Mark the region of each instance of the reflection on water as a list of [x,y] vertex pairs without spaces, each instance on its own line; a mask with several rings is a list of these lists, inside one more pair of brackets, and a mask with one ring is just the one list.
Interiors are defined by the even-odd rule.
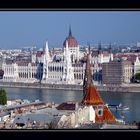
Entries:
[[[83,94],[82,91],[78,91],[62,90],[58,90],[40,89],[34,89],[16,88],[5,88],[7,92],[8,99],[27,99],[33,101],[37,99],[41,100],[42,101],[52,102],[57,103],[61,103],[67,101],[79,101],[79,103],[82,99]],[[100,94],[104,101],[104,103],[113,104],[118,104],[122,103],[122,105],[125,105],[129,107],[130,109],[131,110],[127,111],[121,113],[120,111],[112,111],[115,116],[119,118],[122,115],[122,113],[125,118],[126,121],[132,121],[137,120],[135,121],[140,121],[140,108],[139,110],[140,102],[140,93],[115,93],[107,92],[109,93],[103,92],[104,93],[100,93]]]
[[37,99],[41,100],[42,101],[53,102],[57,103],[61,103],[67,101],[81,101],[82,99],[82,91],[78,91],[62,90],[57,90],[41,89],[33,89],[17,88],[5,88],[7,92],[7,95],[9,100],[12,99],[27,99],[33,101]]

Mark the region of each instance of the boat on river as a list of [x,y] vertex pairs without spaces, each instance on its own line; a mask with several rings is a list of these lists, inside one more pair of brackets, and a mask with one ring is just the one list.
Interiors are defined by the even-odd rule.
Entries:
[[106,104],[108,108],[115,110],[125,111],[129,110],[129,107],[127,106],[123,106],[121,103],[118,105]]

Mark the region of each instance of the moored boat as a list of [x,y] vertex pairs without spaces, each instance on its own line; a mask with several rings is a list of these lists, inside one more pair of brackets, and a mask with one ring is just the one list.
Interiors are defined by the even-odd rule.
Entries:
[[118,105],[106,104],[107,107],[114,110],[114,109],[117,110],[125,111],[129,110],[129,107],[127,106],[123,106],[121,103]]

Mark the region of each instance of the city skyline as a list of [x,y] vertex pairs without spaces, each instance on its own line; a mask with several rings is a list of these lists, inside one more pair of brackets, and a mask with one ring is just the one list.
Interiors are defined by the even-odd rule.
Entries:
[[4,49],[13,48],[19,48],[29,46],[35,46],[39,48],[44,46],[46,41],[48,41],[50,47],[62,47],[65,39],[68,35],[69,30],[69,26],[71,26],[72,34],[76,39],[80,45],[87,44],[88,41],[92,44],[95,44],[101,41],[103,43],[130,43],[139,41],[140,32],[139,28],[140,22],[140,11],[0,11],[0,18],[1,19],[0,26],[0,48],[6,48]]

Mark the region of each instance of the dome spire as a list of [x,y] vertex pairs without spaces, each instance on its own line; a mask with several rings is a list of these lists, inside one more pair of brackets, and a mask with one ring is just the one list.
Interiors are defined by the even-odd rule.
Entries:
[[72,36],[71,28],[71,24],[69,27],[69,37]]

